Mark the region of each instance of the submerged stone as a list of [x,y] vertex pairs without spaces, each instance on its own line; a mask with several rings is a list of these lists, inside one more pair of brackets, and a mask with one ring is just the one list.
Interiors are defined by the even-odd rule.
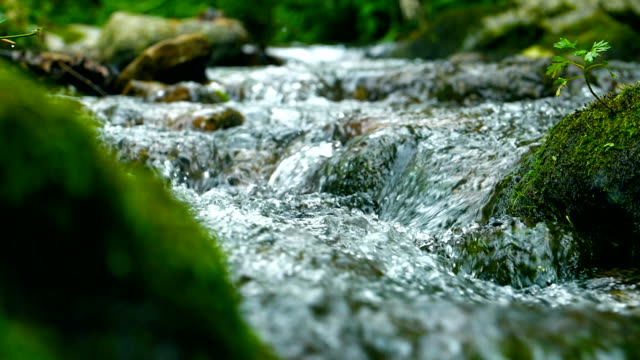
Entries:
[[181,101],[170,103],[149,103],[136,98],[124,97],[112,97],[92,101],[86,99],[86,106],[99,118],[114,125],[132,127],[143,125],[152,125],[158,127],[176,130],[190,129],[208,132],[242,125],[245,120],[245,116],[233,108],[217,104],[204,104]]
[[501,185],[502,190],[492,212],[503,212],[535,221],[553,220],[563,222],[573,226],[582,239],[580,251],[583,261],[596,267],[616,267],[635,266],[640,258],[640,161],[640,85],[626,87],[620,94],[604,97],[608,108],[595,101],[587,108],[569,115],[551,129],[543,145],[521,163],[519,167]]
[[179,130],[188,129],[203,131],[213,131],[242,125],[245,120],[244,116],[236,110],[229,108],[226,108],[214,111],[204,111],[184,117],[175,119],[176,120],[169,123],[170,128]]
[[207,104],[221,103],[229,100],[226,90],[221,84],[212,81],[205,84],[201,84],[194,82],[182,82],[172,85],[167,85],[159,82],[149,81],[131,80],[127,88],[127,92],[122,95],[140,97],[149,102],[157,102],[168,103],[180,101],[195,102]]
[[419,137],[414,128],[408,127],[384,128],[353,138],[346,143],[344,148],[334,157],[327,162],[322,170],[321,191],[344,196],[359,194],[363,195],[377,203],[385,184],[391,175],[402,172],[415,152],[417,138]]
[[193,220],[186,207],[172,197],[161,182],[145,172],[131,169],[127,173],[97,145],[96,137],[67,106],[53,104],[32,83],[0,69],[0,184],[0,211],[7,226],[0,250],[0,356],[4,359],[40,358],[62,359],[81,358],[116,359],[268,359],[273,357],[245,324],[238,311],[238,296],[228,280],[223,257],[214,240]]
[[536,285],[541,287],[575,278],[581,272],[576,267],[577,258],[576,251],[576,243],[565,225],[541,222],[534,227],[528,227],[518,219],[505,217],[500,219],[493,219],[484,225],[474,224],[468,227],[454,230],[437,243],[424,247],[442,255],[451,262],[451,267],[456,274],[463,274],[485,280],[493,281],[501,285],[507,285],[517,288],[524,288]]
[[551,78],[544,73],[549,63],[549,59],[533,59],[522,56],[513,56],[505,59],[496,64],[484,64],[480,66],[474,63],[457,65],[448,73],[443,73],[435,84],[433,92],[436,98],[441,101],[455,101],[461,103],[471,103],[481,101],[515,101],[525,99],[536,99],[553,95],[556,89]]

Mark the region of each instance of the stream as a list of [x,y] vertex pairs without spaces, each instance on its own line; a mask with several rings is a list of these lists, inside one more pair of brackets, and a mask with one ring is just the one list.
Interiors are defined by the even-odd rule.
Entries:
[[[515,218],[494,219],[483,211],[498,184],[523,156],[539,145],[550,127],[569,113],[592,101],[586,87],[576,86],[561,97],[539,96],[535,79],[508,83],[503,90],[466,85],[465,77],[500,81],[502,64],[368,58],[367,51],[330,45],[273,49],[274,54],[288,60],[283,67],[208,68],[207,76],[226,89],[231,101],[220,105],[191,102],[157,103],[125,96],[83,97],[80,101],[103,121],[99,136],[124,160],[143,162],[170,183],[176,196],[188,204],[195,217],[217,236],[228,257],[230,275],[243,297],[241,310],[256,333],[284,359],[639,359],[633,344],[640,344],[640,271],[580,269],[571,249],[578,245],[561,224],[539,224],[532,228]],[[230,106],[246,117],[244,125],[211,132],[169,129],[167,121]],[[640,64],[611,62],[628,84],[640,80]],[[461,80],[442,87],[437,83],[458,76]],[[447,88],[457,94],[457,101],[446,101]]]

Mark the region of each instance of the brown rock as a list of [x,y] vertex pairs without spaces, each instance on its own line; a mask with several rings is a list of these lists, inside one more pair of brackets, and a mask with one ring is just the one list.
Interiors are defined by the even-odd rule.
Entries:
[[249,35],[242,25],[238,20],[223,18],[217,18],[205,21],[194,18],[178,20],[140,14],[134,14],[118,11],[113,13],[105,25],[98,42],[98,48],[100,52],[99,59],[104,63],[112,65],[121,70],[138,56],[147,48],[161,41],[173,38],[180,35],[203,33],[216,48],[232,48],[237,50],[234,54],[238,53],[243,44],[247,42]]
[[116,88],[125,90],[130,80],[156,81],[171,84],[181,81],[191,81],[202,82],[206,81],[206,64],[212,52],[212,47],[210,42],[204,35],[196,33],[194,34],[182,35],[174,38],[162,41],[148,48],[124,69],[116,82]]
[[180,130],[187,129],[205,131],[213,131],[232,127],[242,125],[245,120],[244,116],[236,110],[231,108],[217,109],[213,109],[209,108],[187,114],[169,122],[169,127],[173,129]]
[[181,101],[194,102],[209,104],[228,102],[229,98],[223,85],[213,81],[205,84],[193,82],[182,82],[172,85],[168,85],[158,82],[151,81],[131,80],[125,89],[122,94],[125,95],[144,98],[147,102],[159,102],[168,103]]

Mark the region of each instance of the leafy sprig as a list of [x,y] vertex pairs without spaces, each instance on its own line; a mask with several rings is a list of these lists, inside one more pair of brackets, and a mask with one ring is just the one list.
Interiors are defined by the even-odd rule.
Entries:
[[[15,44],[15,42],[9,39],[21,38],[24,37],[34,36],[40,33],[40,29],[36,29],[28,33],[15,35],[0,36],[0,41],[8,43],[12,45],[13,47]],[[0,16],[0,24],[6,21],[6,18]]]
[[[611,109],[594,91],[590,83],[588,75],[590,70],[599,67],[605,67],[613,78],[617,78],[616,74],[612,72],[606,59],[596,63],[596,58],[600,57],[600,53],[605,52],[611,48],[608,42],[603,40],[594,43],[590,50],[582,49],[577,49],[577,41],[572,42],[565,38],[560,38],[560,41],[552,45],[556,48],[561,49],[569,49],[574,50],[573,55],[582,58],[582,63],[576,62],[561,56],[554,56],[552,59],[552,64],[548,66],[546,74],[558,79],[553,83],[559,87],[556,92],[556,96],[560,95],[563,88],[566,87],[569,81],[580,78],[584,78],[589,89],[593,96],[604,106]],[[570,64],[582,69],[582,75],[567,78],[559,77],[560,73]]]

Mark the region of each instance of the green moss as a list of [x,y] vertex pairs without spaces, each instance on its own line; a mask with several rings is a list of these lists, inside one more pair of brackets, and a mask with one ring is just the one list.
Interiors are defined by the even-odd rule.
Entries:
[[527,218],[533,221],[556,220],[571,224],[583,237],[585,254],[598,265],[609,266],[620,266],[640,259],[640,161],[640,84],[632,87],[627,87],[617,96],[609,95],[603,99],[613,111],[596,102],[568,116],[551,129],[543,145],[507,180],[506,194],[498,204],[508,213]]
[[230,100],[228,95],[225,91],[221,90],[218,90],[214,91],[214,99],[213,103],[223,102],[227,102]]
[[13,322],[5,320],[0,314],[0,358],[4,360],[51,360],[55,359],[47,341],[53,340],[43,330],[41,327],[34,327],[18,322]]
[[[162,183],[145,171],[125,173],[120,165],[100,150],[94,133],[64,104],[54,104],[32,83],[6,71],[4,63],[0,68],[0,210],[15,236],[9,237],[7,228],[0,249],[0,318],[5,317],[9,324],[27,324],[31,328],[49,329],[55,341],[45,341],[44,352],[51,351],[59,359],[78,358],[172,358],[189,359],[224,358],[243,359],[272,358],[271,354],[256,338],[240,317],[237,294],[227,279],[223,257],[214,240],[192,219],[187,208],[169,195]],[[0,337],[1,351],[10,351],[4,338]]]
[[61,37],[65,43],[70,44],[82,40],[86,34],[76,28],[76,27],[68,25],[60,26],[51,29],[47,29],[51,32]]

